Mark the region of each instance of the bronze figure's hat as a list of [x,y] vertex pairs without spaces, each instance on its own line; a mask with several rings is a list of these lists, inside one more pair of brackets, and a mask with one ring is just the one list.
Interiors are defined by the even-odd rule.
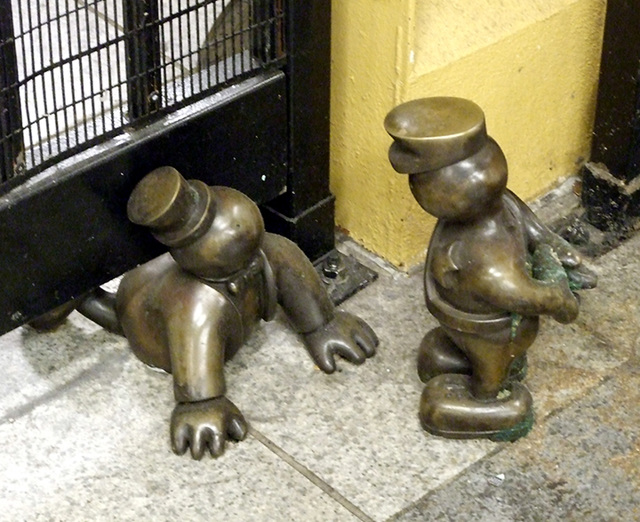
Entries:
[[215,215],[215,205],[208,187],[199,180],[186,181],[174,167],[165,166],[154,170],[145,176],[136,186],[130,196],[127,207],[128,218],[134,223],[149,227],[156,238],[162,243],[170,247],[181,247],[194,241],[203,235],[210,227]]
[[435,170],[458,162],[474,154],[486,143],[487,137],[484,114],[481,108],[472,101],[454,97],[431,97],[409,101],[398,106],[388,113],[384,122],[385,129],[394,140],[389,151],[389,158],[395,170],[401,173],[411,174]]

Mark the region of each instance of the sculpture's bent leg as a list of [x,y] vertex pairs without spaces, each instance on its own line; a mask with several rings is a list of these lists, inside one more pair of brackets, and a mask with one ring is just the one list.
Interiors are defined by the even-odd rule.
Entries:
[[124,335],[115,311],[115,293],[108,292],[99,287],[75,299],[69,301],[30,321],[28,324],[36,330],[41,332],[45,332],[54,330],[63,324],[68,316],[76,309],[83,315],[109,331],[120,335]]
[[534,317],[524,317],[513,337],[506,331],[484,336],[460,332],[443,327],[441,332],[467,356],[472,368],[471,375],[455,374],[443,374],[428,380],[422,395],[420,406],[420,418],[424,429],[434,434],[451,438],[489,438],[495,440],[514,440],[527,434],[533,423],[532,397],[524,385],[509,380],[509,372],[513,362],[521,358],[536,337],[538,326],[538,319]]
[[75,300],[71,300],[31,320],[28,324],[33,328],[39,332],[47,332],[55,330],[65,322],[67,318],[76,308],[79,303]]
[[[436,327],[428,332],[423,338],[418,350],[417,363],[417,369],[420,380],[425,383],[436,376],[444,374],[455,374],[472,375],[472,365],[465,353],[449,338],[441,327]],[[509,381],[521,381],[526,377],[527,369],[527,363],[526,352],[515,358],[510,366],[508,377]]]
[[425,383],[437,376],[443,374],[459,374],[470,375],[472,370],[471,364],[468,358],[445,333],[442,327],[436,327],[428,332],[423,338],[418,351],[417,364],[418,375],[421,381]]

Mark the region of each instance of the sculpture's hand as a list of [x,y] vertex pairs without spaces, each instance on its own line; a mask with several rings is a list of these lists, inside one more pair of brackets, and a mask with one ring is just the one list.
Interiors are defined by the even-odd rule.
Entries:
[[574,291],[586,289],[591,289],[596,287],[598,278],[596,273],[582,264],[573,268],[566,268],[566,271],[570,288]]
[[566,269],[552,245],[545,243],[539,245],[532,257],[532,267],[533,277],[538,280],[553,284],[555,288],[555,299],[550,300],[550,313],[558,322],[565,323],[571,322],[577,318],[579,310],[579,304],[570,287],[569,280]]
[[373,330],[361,319],[347,312],[336,312],[334,318],[327,324],[311,333],[302,335],[307,349],[317,366],[326,373],[332,373],[336,370],[335,359],[335,353],[355,364],[362,364],[368,358],[375,354],[375,349],[379,341]]
[[178,403],[174,408],[171,419],[171,439],[173,451],[178,455],[182,455],[190,448],[193,459],[200,460],[207,448],[213,457],[218,457],[223,453],[226,440],[243,440],[247,432],[247,425],[239,409],[224,396],[207,400],[190,403]]
[[571,323],[578,317],[579,311],[579,303],[576,297],[570,289],[566,280],[557,283],[560,296],[560,303],[556,310],[552,315],[555,320],[563,324]]
[[550,231],[543,242],[549,245],[553,249],[562,265],[566,268],[574,268],[579,267],[582,263],[582,258],[575,248],[565,240],[553,232]]

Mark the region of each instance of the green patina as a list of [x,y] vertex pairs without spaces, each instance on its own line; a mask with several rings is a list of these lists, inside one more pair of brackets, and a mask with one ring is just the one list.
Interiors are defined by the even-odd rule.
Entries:
[[[582,289],[579,279],[575,279],[567,276],[571,269],[564,268],[557,254],[551,246],[547,244],[540,244],[536,249],[532,255],[527,256],[526,263],[527,270],[532,277],[537,280],[552,283],[556,283],[566,281],[570,289],[574,291]],[[522,319],[522,315],[515,313],[511,313],[511,341],[515,338],[519,326]]]
[[489,437],[490,440],[496,442],[512,442],[528,434],[531,430],[533,426],[535,417],[533,411],[530,411],[527,415],[521,422],[510,428],[501,431]]

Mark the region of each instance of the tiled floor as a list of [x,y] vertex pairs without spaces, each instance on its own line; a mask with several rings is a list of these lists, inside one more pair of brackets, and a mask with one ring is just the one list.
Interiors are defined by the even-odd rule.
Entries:
[[640,333],[640,239],[638,235],[592,263],[601,278],[599,288],[582,294],[581,317],[571,326],[544,320],[539,338],[529,353],[529,373],[526,382],[534,397],[537,421],[529,436],[514,443],[444,440],[422,432],[416,415],[421,386],[414,369],[416,347],[425,332],[435,324],[423,304],[421,275],[397,273],[349,242],[341,246],[380,272],[379,280],[342,305],[373,325],[382,341],[376,356],[358,368],[343,362],[338,373],[328,376],[315,369],[300,342],[281,319],[265,324],[227,367],[229,397],[240,407],[252,428],[246,441],[229,445],[223,458],[198,461],[172,454],[168,439],[168,420],[173,404],[171,378],[151,371],[130,354],[125,340],[105,332],[76,313],[55,333],[39,334],[25,327],[0,337],[0,364],[6,369],[0,388],[0,520],[226,520],[230,521],[467,520],[640,520],[640,361],[637,350]]

